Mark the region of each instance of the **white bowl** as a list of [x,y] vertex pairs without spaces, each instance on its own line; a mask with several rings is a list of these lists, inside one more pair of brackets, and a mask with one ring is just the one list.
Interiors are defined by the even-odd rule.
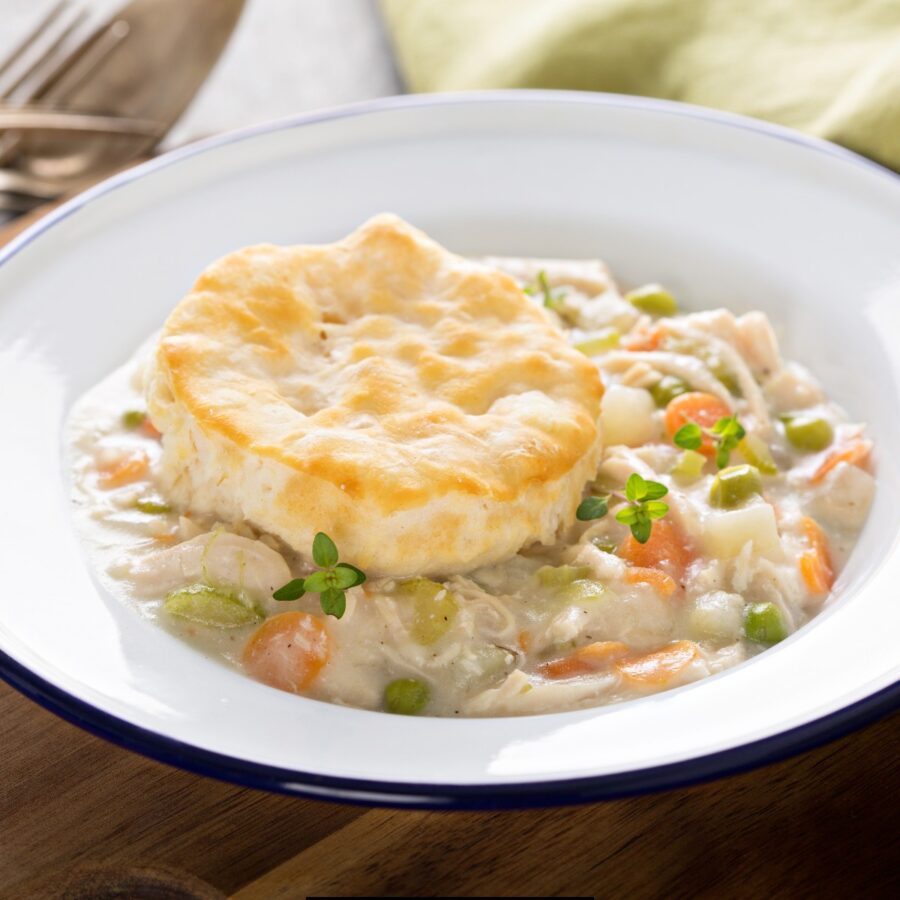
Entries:
[[[589,94],[521,92],[387,100],[306,116],[214,139],[162,157],[90,190],[37,224],[0,253],[0,468],[2,478],[0,640],[2,676],[22,692],[88,730],[161,760],[247,785],[322,797],[396,804],[491,807],[576,801],[664,787],[745,768],[835,736],[898,704],[900,467],[891,449],[900,446],[900,181],[891,173],[835,147],[763,123],[671,103]],[[279,692],[209,660],[103,593],[92,576],[72,526],[60,429],[72,399],[125,359],[164,317],[210,260],[247,243],[331,241],[383,209],[397,212],[460,253],[603,257],[624,282],[663,281],[692,307],[763,308],[781,328],[787,354],[808,363],[852,416],[868,422],[877,445],[878,495],[869,521],[828,609],[788,641],[727,673],[660,695],[616,706],[535,717],[476,720],[409,718],[339,707]]]

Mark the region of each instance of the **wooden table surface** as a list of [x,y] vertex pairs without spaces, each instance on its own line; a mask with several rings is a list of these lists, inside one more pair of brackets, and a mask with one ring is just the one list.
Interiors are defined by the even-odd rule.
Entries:
[[[0,759],[0,898],[176,898],[233,896],[245,900],[330,895],[468,896],[577,895],[623,898],[642,897],[900,897],[900,714],[894,714],[850,736],[797,757],[752,772],[690,788],[581,807],[505,813],[446,813],[364,809],[262,793],[191,775],[125,751],[69,725],[0,683],[0,716],[4,737]],[[0,231],[0,245],[27,222]]]

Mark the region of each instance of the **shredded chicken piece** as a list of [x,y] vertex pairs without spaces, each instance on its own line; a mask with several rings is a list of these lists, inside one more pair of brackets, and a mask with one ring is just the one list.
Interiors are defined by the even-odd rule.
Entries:
[[697,390],[712,394],[718,398],[730,408],[734,407],[734,400],[723,384],[712,374],[704,363],[693,356],[665,351],[613,351],[600,358],[601,368],[613,372],[624,372],[636,363],[643,363],[663,373],[677,376],[690,384]]
[[[771,422],[766,403],[761,390],[747,364],[739,352],[729,343],[713,335],[686,326],[671,319],[666,325],[668,332],[708,347],[735,376],[749,414],[753,418],[758,432],[764,437],[771,429]],[[735,405],[729,394],[729,405]]]
[[648,388],[659,382],[662,376],[660,373],[645,362],[640,362],[633,365],[625,371],[621,378],[620,383],[626,386],[633,387]]
[[736,346],[742,357],[748,364],[758,379],[764,381],[776,374],[782,366],[778,342],[768,318],[762,312],[754,311],[741,316],[737,321],[737,339]]

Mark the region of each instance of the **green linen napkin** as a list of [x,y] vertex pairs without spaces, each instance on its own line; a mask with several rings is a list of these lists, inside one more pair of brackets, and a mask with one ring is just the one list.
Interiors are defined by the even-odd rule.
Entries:
[[381,0],[400,66],[412,91],[433,91],[502,88],[569,88],[663,97],[733,111],[783,124],[839,143],[900,171],[900,0]]

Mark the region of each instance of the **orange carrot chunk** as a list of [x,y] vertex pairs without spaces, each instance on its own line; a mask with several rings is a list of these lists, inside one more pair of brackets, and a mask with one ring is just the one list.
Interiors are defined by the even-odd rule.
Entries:
[[152,423],[149,418],[145,418],[140,427],[141,433],[150,438],[157,440],[161,438],[162,434]]
[[803,534],[811,548],[802,553],[799,560],[799,569],[807,587],[812,594],[824,594],[829,592],[833,586],[835,577],[826,535],[816,521],[809,517],[803,517],[800,523]]
[[650,537],[646,543],[640,544],[630,532],[622,542],[617,551],[618,555],[631,565],[636,567],[665,570],[677,580],[681,580],[687,567],[694,559],[694,554],[688,549],[686,537],[678,526],[669,519],[661,519],[654,522]]
[[[703,428],[710,428],[720,419],[731,415],[731,410],[724,402],[714,395],[702,392],[689,392],[677,396],[668,403],[665,413],[665,426],[670,440],[685,425],[692,422]],[[715,446],[709,435],[704,435],[699,452],[711,457],[715,452]]]
[[99,483],[100,487],[107,489],[119,487],[142,478],[147,472],[149,465],[149,459],[144,451],[135,451],[116,457],[112,462],[100,466]]
[[546,678],[555,679],[564,679],[597,672],[607,668],[611,662],[628,654],[628,648],[625,644],[615,641],[605,641],[590,644],[580,648],[570,655],[561,659],[551,661],[538,667],[538,673]]
[[625,581],[631,584],[646,584],[652,586],[662,597],[670,597],[676,592],[677,585],[674,579],[666,573],[658,569],[641,567],[628,567],[625,572]]
[[702,658],[698,645],[691,641],[681,640],[646,654],[624,658],[615,663],[615,668],[626,682],[639,686],[664,686],[672,682],[692,663]]
[[264,622],[251,636],[244,648],[242,658],[245,669],[253,677],[269,685],[288,692],[301,693],[315,681],[330,655],[330,640],[327,628],[322,617],[299,611],[293,611],[275,615]]
[[810,479],[811,484],[816,484],[820,482],[835,468],[842,462],[861,467],[866,463],[872,448],[871,441],[860,439],[854,441],[847,446],[828,455]]
[[647,351],[654,351],[658,349],[661,343],[664,334],[660,328],[657,327],[639,331],[621,341],[622,348],[632,352]]

